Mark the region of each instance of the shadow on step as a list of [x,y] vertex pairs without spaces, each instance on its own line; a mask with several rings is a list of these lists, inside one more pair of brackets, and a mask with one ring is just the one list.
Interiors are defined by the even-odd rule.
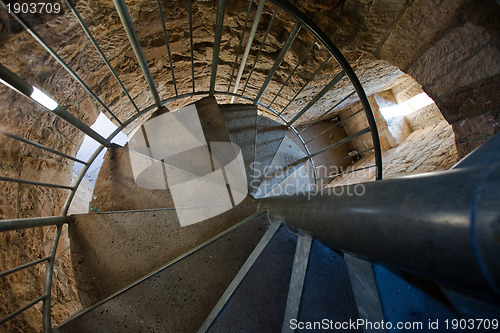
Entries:
[[73,220],[70,224],[69,231],[71,242],[72,261],[79,294],[83,306],[87,307],[110,295],[175,258],[255,213],[257,209],[253,199],[248,198],[234,208],[218,216],[199,223],[184,227],[180,227],[176,211],[167,209],[132,212],[121,212],[97,214],[85,214],[72,216]]
[[230,232],[180,260],[173,262],[150,276],[145,278],[124,291],[98,304],[58,327],[58,332],[196,332],[224,292],[269,226],[267,214],[258,214]]

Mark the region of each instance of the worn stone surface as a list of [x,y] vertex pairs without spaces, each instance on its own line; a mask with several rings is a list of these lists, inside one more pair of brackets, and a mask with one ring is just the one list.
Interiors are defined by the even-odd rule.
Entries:
[[500,90],[500,78],[496,78],[495,80],[487,81],[462,89],[440,97],[436,100],[440,107],[441,111],[451,123],[468,116],[478,115],[490,111],[499,110],[500,100],[500,94],[496,93]]
[[[491,39],[491,37],[485,28],[479,27],[469,21],[462,26],[452,29],[449,33],[439,40],[429,49],[415,62],[410,66],[409,73],[413,76],[419,78],[420,84],[426,86],[431,84],[436,80],[447,75],[470,57],[471,53],[476,53],[479,48],[487,44]],[[436,59],[442,60],[436,63]]]
[[[458,158],[452,127],[446,121],[442,121],[432,126],[428,126],[413,132],[398,146],[387,151],[383,155],[383,178],[387,179],[416,174],[449,169],[457,162]],[[351,173],[333,180],[329,185],[330,187],[348,184],[353,184],[361,182],[372,181],[374,178],[375,167],[357,172]],[[365,168],[374,164],[373,156],[366,156],[351,166],[347,171]]]
[[391,30],[392,26],[399,16],[403,14],[409,2],[405,0],[390,0],[386,1],[374,0],[371,5],[366,17],[363,28],[357,37],[357,41],[358,47],[369,52],[375,53],[387,37],[387,33]]
[[[268,227],[269,223],[266,214],[260,214],[246,223],[208,244],[201,249],[168,266],[165,265],[145,279],[141,279],[125,292],[104,301],[99,306],[81,314],[60,328],[60,332],[80,333],[85,332],[171,332],[188,333],[197,331],[203,323],[249,256]],[[280,256],[271,256],[272,259],[282,261]],[[286,292],[287,284],[280,285]],[[268,311],[269,315],[273,316],[273,311]],[[281,254],[278,249],[272,252]]]
[[[70,226],[71,244],[71,252],[75,274],[78,284],[78,292],[85,308],[94,304],[179,256],[256,212],[256,207],[249,198],[232,210],[218,216],[190,226],[181,227],[175,210],[161,210],[132,213],[87,214],[74,216],[75,223]],[[135,196],[133,191],[126,196]]]
[[412,4],[405,12],[391,31],[386,41],[380,47],[380,57],[395,65],[399,68],[405,70],[419,52],[427,45],[433,41],[437,33],[443,29],[459,7],[462,0],[415,0]]
[[477,82],[491,77],[500,76],[500,51],[494,47],[486,47],[481,49],[478,54],[457,66],[445,76],[436,80],[432,85],[428,86],[429,93],[433,96],[438,96],[448,94],[475,82]]
[[426,106],[417,111],[412,113],[406,117],[408,121],[410,128],[413,130],[421,129],[427,126],[443,121],[444,119],[438,108],[435,103],[430,105]]
[[460,157],[463,157],[476,148],[488,140],[492,136],[499,132],[500,132],[500,114],[497,110],[489,113],[464,118],[454,123],[453,128],[456,134],[457,146],[458,152]]

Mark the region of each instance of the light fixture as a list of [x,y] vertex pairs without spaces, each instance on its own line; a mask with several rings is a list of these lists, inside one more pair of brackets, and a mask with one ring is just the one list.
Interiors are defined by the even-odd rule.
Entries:
[[43,92],[37,88],[31,85],[19,77],[4,66],[0,63],[0,82],[37,102],[51,111],[53,111],[58,107],[58,103],[48,96]]
[[31,98],[51,111],[55,110],[58,106],[58,103],[56,102],[44,93],[37,88],[33,86],[33,91],[30,96]]

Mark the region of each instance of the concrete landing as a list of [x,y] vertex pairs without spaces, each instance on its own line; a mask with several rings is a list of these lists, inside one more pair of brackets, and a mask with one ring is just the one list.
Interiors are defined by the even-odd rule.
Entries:
[[72,260],[80,298],[84,307],[89,306],[108,296],[166,263],[256,212],[256,206],[253,199],[248,198],[231,210],[211,219],[192,225],[184,227],[180,227],[176,212],[172,210],[161,210],[137,212],[74,215],[69,230],[71,245]]
[[57,331],[74,333],[101,332],[117,333],[128,332],[174,332],[178,333],[189,332],[196,332],[217,302],[269,226],[266,214],[262,214],[203,248],[168,267],[163,269],[135,285],[126,291],[101,303],[60,326]]
[[97,210],[101,212],[143,209],[150,209],[174,207],[172,197],[169,189],[146,189],[137,185],[134,176],[131,164],[130,154],[138,154],[125,148],[115,145],[107,150],[93,193],[93,199],[90,204],[91,211]]

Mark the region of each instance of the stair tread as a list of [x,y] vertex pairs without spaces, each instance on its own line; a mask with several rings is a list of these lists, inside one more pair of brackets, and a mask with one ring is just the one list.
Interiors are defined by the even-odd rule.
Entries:
[[[308,266],[305,279],[299,314],[297,319],[300,321],[320,321],[326,318],[335,322],[349,322],[350,319],[355,320],[358,318],[358,314],[356,304],[350,282],[345,261],[342,257],[325,246],[317,240],[313,240]],[[353,329],[348,332],[362,332],[362,329],[356,330]],[[317,330],[317,332],[323,332],[326,330]]]
[[124,292],[112,297],[96,307],[65,323],[58,328],[58,332],[94,332],[98,331],[113,332],[164,332],[166,327],[170,332],[195,332],[204,320],[223,293],[264,233],[269,225],[266,214],[262,214],[196,252],[168,267],[162,269]]
[[255,197],[259,198],[263,197],[282,182],[290,175],[304,164],[306,155],[292,140],[287,137],[285,137],[278,148],[274,157],[268,168],[266,173],[262,180],[257,192],[255,193]]
[[285,308],[296,243],[296,237],[283,224],[266,247],[247,275],[207,332],[228,332],[228,328],[233,332],[280,332]]
[[249,191],[251,188],[251,180],[253,176],[252,165],[254,161],[255,152],[256,136],[257,107],[253,105],[241,104],[228,104],[224,105],[219,105],[229,135],[232,142],[238,145],[241,149],[245,165],[247,180],[249,184]]
[[223,118],[215,97],[206,97],[194,103],[196,107],[205,138],[207,143],[214,142],[230,142],[230,138]]
[[258,189],[258,185],[264,177],[266,168],[270,165],[287,132],[287,127],[278,123],[275,121],[263,116],[258,116],[257,121],[256,151],[255,154],[255,170],[256,174],[253,179],[255,186],[252,187],[253,191],[252,194],[256,193]]
[[184,227],[180,227],[177,215],[174,210],[156,210],[137,212],[127,212],[100,214],[89,214],[75,215],[69,229],[71,241],[72,260],[79,293],[83,305],[88,306],[108,296],[176,257],[256,212],[257,208],[252,198],[248,198],[233,209],[218,216],[202,222]]
[[305,193],[313,190],[314,188],[311,182],[309,172],[308,165],[301,165],[264,196],[265,197],[269,197],[281,195],[292,195],[298,193]]

